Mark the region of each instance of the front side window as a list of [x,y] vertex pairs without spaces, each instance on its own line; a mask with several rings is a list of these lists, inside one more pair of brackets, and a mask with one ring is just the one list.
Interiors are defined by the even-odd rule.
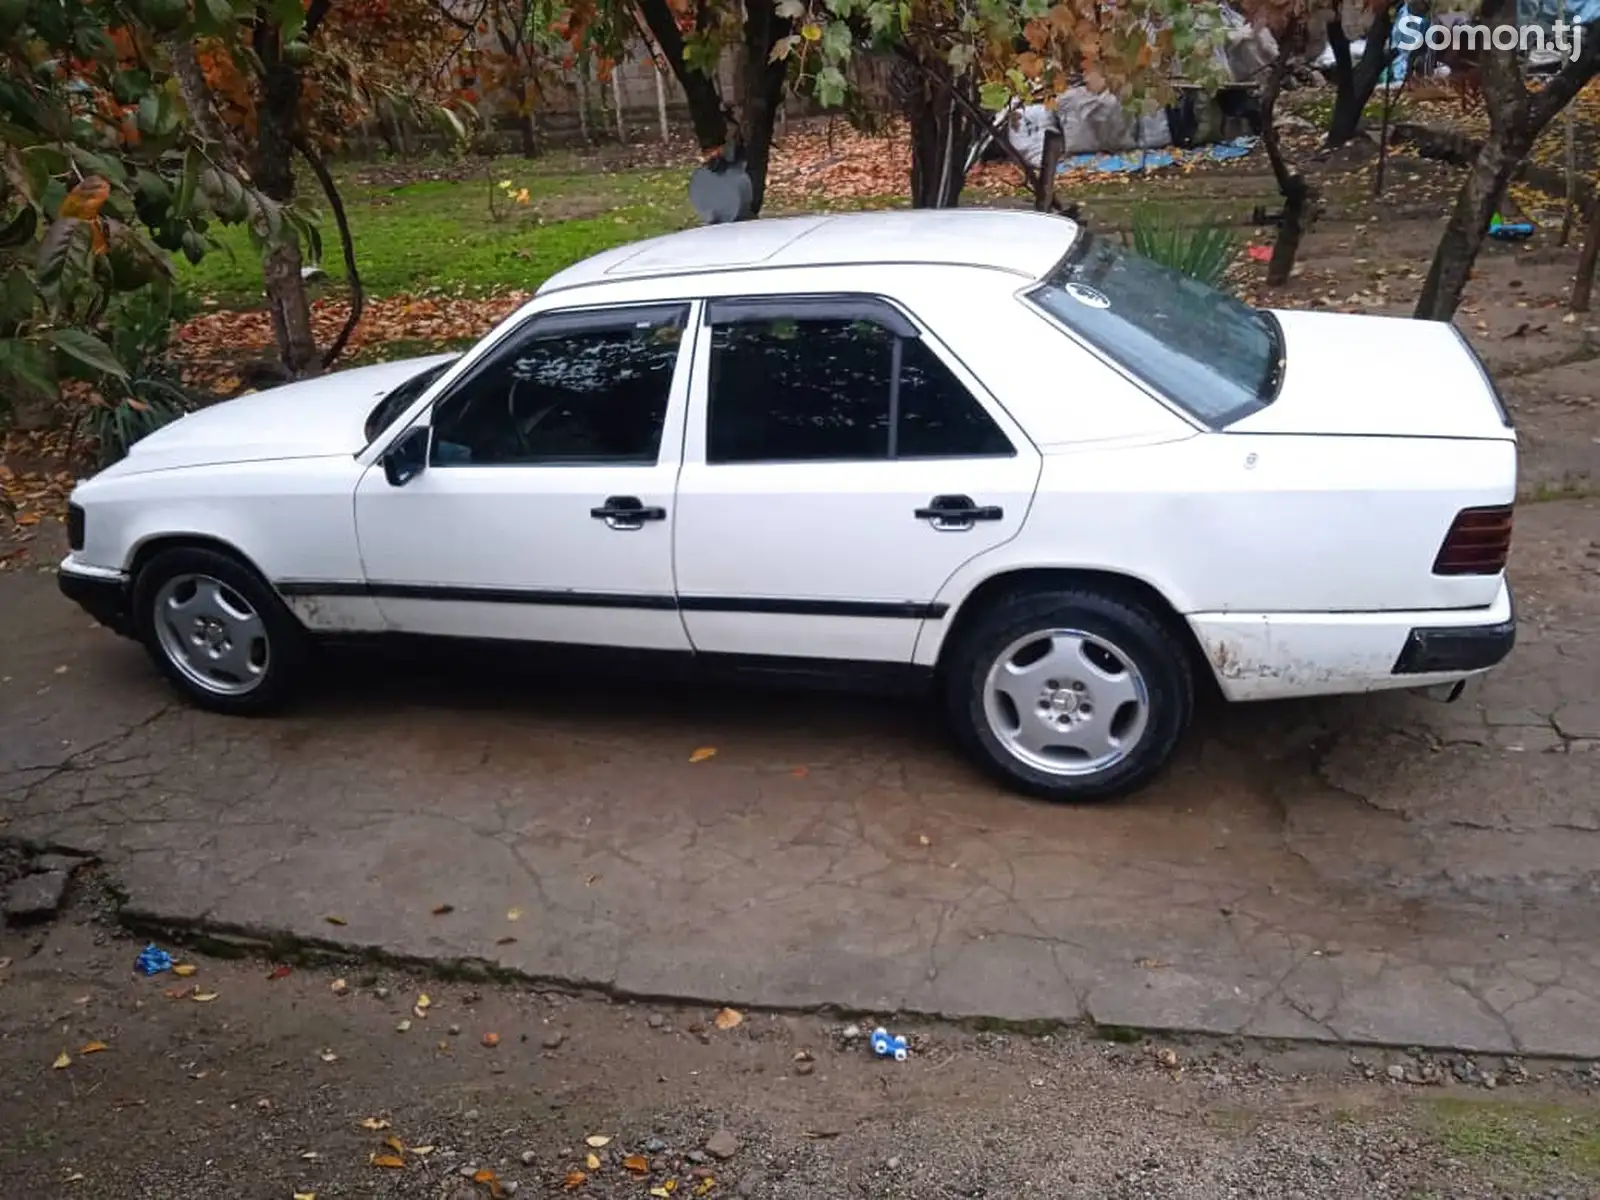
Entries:
[[850,460],[1013,454],[1010,443],[977,401],[920,338],[904,336],[868,318],[809,316],[731,320],[712,324],[707,462],[715,463]]
[[1083,232],[1053,274],[1029,294],[1033,301],[1087,342],[1211,428],[1220,429],[1266,406],[1274,400],[1281,373],[1282,341],[1276,319],[1196,279],[1125,250],[1095,234]]
[[684,305],[598,314],[559,314],[535,319],[528,333],[514,336],[450,392],[434,410],[433,462],[437,465],[521,465],[652,464],[657,461],[686,312]]

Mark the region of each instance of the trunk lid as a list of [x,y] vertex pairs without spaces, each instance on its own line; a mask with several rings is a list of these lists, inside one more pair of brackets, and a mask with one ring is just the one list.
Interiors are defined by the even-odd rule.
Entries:
[[1229,433],[1420,437],[1463,439],[1516,440],[1490,377],[1467,342],[1450,323],[1378,316],[1273,310],[1284,336],[1284,371],[1278,395],[1271,404],[1227,427]]

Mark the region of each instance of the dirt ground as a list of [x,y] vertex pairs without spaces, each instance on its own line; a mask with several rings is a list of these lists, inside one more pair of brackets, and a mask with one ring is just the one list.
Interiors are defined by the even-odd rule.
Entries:
[[729,1029],[713,1009],[633,1004],[524,986],[420,978],[355,962],[317,967],[177,954],[193,975],[143,977],[132,969],[141,944],[102,924],[97,882],[86,875],[72,913],[44,929],[0,934],[0,1189],[6,1196],[170,1200],[211,1197],[420,1197],[471,1200],[503,1195],[771,1197],[775,1200],[887,1197],[1568,1197],[1600,1196],[1600,1066],[1210,1039],[1143,1038],[1131,1031],[897,1024],[912,1044],[907,1062],[877,1060],[865,1044],[873,1019],[747,1012]]

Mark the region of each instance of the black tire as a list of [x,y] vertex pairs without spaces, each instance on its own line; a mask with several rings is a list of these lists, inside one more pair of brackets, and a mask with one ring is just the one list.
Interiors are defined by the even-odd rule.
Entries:
[[[1185,645],[1158,613],[1135,598],[1109,595],[1093,589],[1014,593],[993,603],[961,635],[946,660],[942,684],[947,715],[962,746],[983,767],[1012,788],[1043,799],[1066,802],[1107,799],[1133,791],[1152,780],[1167,763],[1190,723],[1194,702],[1193,668]],[[984,697],[990,670],[1005,650],[1030,634],[1055,628],[1077,630],[1116,646],[1142,676],[1148,707],[1143,733],[1122,758],[1091,774],[1060,775],[1038,768],[1013,753],[991,728]]]
[[[310,662],[310,641],[307,633],[271,587],[249,566],[231,554],[207,548],[183,547],[160,552],[141,568],[133,584],[132,607],[135,632],[160,672],[192,704],[211,711],[239,715],[253,715],[276,711],[291,699],[303,682]],[[248,691],[232,695],[210,690],[196,683],[170,658],[156,630],[156,602],[163,585],[186,574],[212,578],[246,602],[262,622],[267,648],[266,661],[261,677]]]

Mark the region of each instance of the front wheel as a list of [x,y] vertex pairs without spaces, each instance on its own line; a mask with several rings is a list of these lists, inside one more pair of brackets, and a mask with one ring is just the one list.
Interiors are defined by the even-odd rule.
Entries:
[[270,587],[249,567],[228,554],[204,548],[180,548],[161,552],[140,571],[134,585],[133,608],[138,635],[158,668],[194,704],[215,711],[240,714],[264,712],[280,706],[300,683],[306,664],[306,633]]
[[1015,594],[983,613],[951,653],[945,680],[947,709],[956,733],[978,761],[1013,787],[1047,799],[1062,801],[1102,799],[1131,791],[1152,779],[1166,764],[1189,723],[1193,706],[1193,677],[1187,650],[1157,613],[1137,601],[1088,589]]

